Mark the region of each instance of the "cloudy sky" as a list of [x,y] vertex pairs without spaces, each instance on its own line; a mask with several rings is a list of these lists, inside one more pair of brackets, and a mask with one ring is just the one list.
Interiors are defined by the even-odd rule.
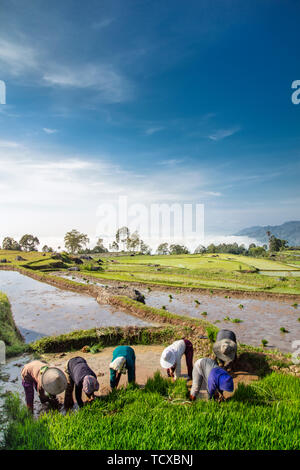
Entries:
[[300,106],[291,102],[291,83],[300,78],[299,45],[299,2],[286,0],[191,0],[187,2],[176,0],[89,0],[85,2],[77,0],[27,0],[0,0],[0,79],[6,83],[6,104],[0,104],[0,239],[8,235],[18,237],[25,233],[33,233],[43,240],[60,240],[68,229],[76,228],[96,238],[99,231],[99,204],[116,202],[119,196],[127,196],[130,204],[184,203],[205,204],[205,235],[229,235],[246,226],[276,224],[300,218],[300,131]]

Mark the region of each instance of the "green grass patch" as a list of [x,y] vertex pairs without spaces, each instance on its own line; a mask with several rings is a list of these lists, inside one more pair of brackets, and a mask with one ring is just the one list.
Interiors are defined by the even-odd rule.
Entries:
[[299,379],[281,374],[273,374],[248,386],[239,385],[232,399],[224,403],[208,402],[199,400],[191,404],[186,398],[187,390],[185,381],[177,381],[175,384],[157,374],[148,381],[144,389],[133,386],[118,390],[84,407],[77,413],[69,413],[65,416],[55,411],[43,415],[37,421],[30,417],[16,396],[11,396],[7,399],[8,427],[5,437],[5,448],[17,450],[22,449],[44,449],[71,450],[80,449],[101,450],[105,449],[132,450],[156,449],[173,450],[262,449],[267,450],[275,449],[290,450],[299,449],[300,429],[297,424],[300,410],[299,393]]
[[4,341],[6,348],[6,353],[7,357],[13,356],[25,351],[27,347],[23,341],[21,334],[17,328],[14,321],[9,301],[7,297],[4,293],[0,292],[0,340]]

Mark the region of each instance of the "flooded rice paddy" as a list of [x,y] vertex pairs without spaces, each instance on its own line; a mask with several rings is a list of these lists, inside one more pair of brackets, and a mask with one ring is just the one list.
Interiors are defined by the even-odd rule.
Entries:
[[0,291],[4,292],[8,297],[10,301],[15,322],[24,338],[26,343],[32,342],[44,336],[57,335],[81,329],[88,329],[96,327],[121,326],[150,326],[146,322],[132,316],[126,314],[109,305],[99,305],[95,299],[89,296],[59,289],[55,287],[28,277],[21,274],[15,271],[0,271]]
[[[165,306],[167,310],[173,313],[196,318],[204,319],[220,328],[230,329],[236,333],[238,341],[242,343],[254,346],[261,346],[261,340],[265,338],[268,342],[268,347],[278,349],[287,353],[293,353],[292,342],[296,340],[300,340],[300,323],[297,318],[300,318],[300,306],[294,305],[295,301],[266,300],[246,298],[232,298],[200,293],[172,293],[173,300],[169,298],[169,293],[154,290],[150,292],[145,290],[142,292],[145,296],[147,305],[158,308]],[[239,323],[234,323],[229,320],[224,320],[226,317],[230,319],[238,319],[243,320]],[[280,327],[284,327],[290,333],[284,333],[280,332]],[[201,314],[206,311],[206,315]],[[196,299],[200,304],[196,303]]]

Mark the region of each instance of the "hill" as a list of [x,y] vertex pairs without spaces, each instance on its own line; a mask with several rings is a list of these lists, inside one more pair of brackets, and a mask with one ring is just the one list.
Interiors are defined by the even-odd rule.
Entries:
[[268,243],[268,237],[265,232],[269,231],[278,238],[282,239],[287,240],[290,246],[300,246],[300,221],[290,221],[276,226],[255,226],[243,229],[237,233],[233,234],[236,236],[246,236],[257,239],[260,243]]

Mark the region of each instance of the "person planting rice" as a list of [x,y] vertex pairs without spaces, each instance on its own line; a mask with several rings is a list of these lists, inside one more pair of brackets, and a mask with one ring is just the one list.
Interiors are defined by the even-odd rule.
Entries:
[[87,397],[89,402],[93,401],[95,397],[94,392],[99,390],[99,384],[96,375],[93,371],[88,365],[85,359],[79,356],[77,356],[69,360],[66,366],[66,372],[68,383],[65,394],[64,406],[67,410],[73,407],[74,403],[73,396],[74,385],[75,387],[75,395],[78,406],[81,408],[84,404],[82,400],[82,392],[84,392]]
[[109,367],[110,367],[110,385],[112,389],[117,388],[122,374],[128,373],[128,383],[135,382],[135,353],[132,347],[128,346],[118,346],[113,352],[113,357]]
[[219,401],[224,401],[223,391],[232,392],[234,388],[233,379],[224,369],[218,366],[217,362],[209,358],[202,358],[195,362],[193,370],[193,380],[190,395],[190,399],[194,402],[203,384],[206,388],[210,399],[214,399]]
[[181,373],[181,361],[183,354],[185,354],[188,373],[189,378],[192,379],[193,363],[193,346],[191,342],[186,339],[175,341],[175,342],[163,350],[161,357],[160,363],[163,368],[167,369],[168,376],[176,379],[180,377]]
[[221,366],[226,368],[233,367],[236,359],[237,353],[237,345],[236,336],[234,332],[226,329],[221,329],[217,334],[216,341],[213,346],[213,351]]
[[58,368],[49,366],[47,363],[36,360],[25,365],[21,370],[22,384],[25,392],[26,404],[28,409],[33,413],[34,389],[36,390],[39,396],[41,403],[48,403],[53,407],[58,407],[59,404],[56,396],[64,391],[67,386],[67,380],[65,374]]

